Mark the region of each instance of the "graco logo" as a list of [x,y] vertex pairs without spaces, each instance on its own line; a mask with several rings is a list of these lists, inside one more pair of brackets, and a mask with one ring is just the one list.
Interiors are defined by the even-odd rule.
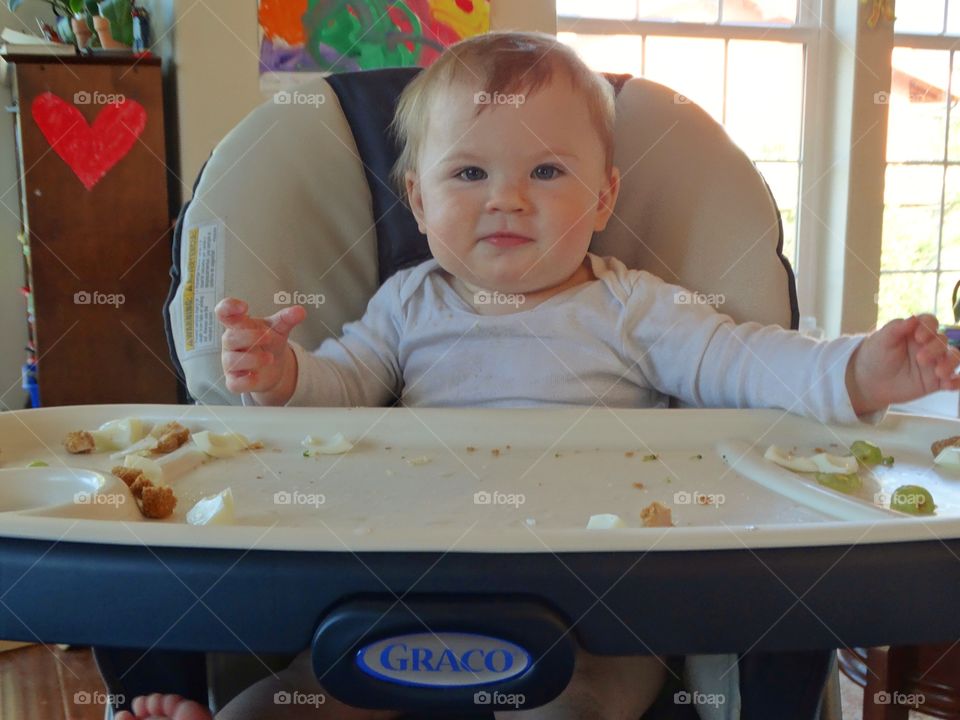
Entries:
[[371,643],[358,652],[356,661],[361,670],[374,677],[401,685],[427,687],[469,687],[504,681],[524,673],[533,664],[529,653],[514,643],[488,636],[465,633],[418,633],[387,638]]

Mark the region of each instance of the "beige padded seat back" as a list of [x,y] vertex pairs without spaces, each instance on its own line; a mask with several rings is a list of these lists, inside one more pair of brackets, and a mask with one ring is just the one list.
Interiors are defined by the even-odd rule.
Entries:
[[[265,103],[250,114],[217,146],[200,178],[194,198],[184,217],[180,251],[180,280],[169,308],[173,341],[192,397],[204,404],[239,404],[239,398],[225,390],[220,361],[220,329],[212,319],[212,307],[223,295],[242,297],[255,315],[271,315],[285,299],[314,299],[305,322],[294,331],[293,339],[311,348],[361,314],[377,286],[377,243],[370,191],[354,139],[334,92],[323,79],[300,88],[301,93],[315,96],[311,102]],[[791,326],[791,306],[788,275],[777,254],[778,214],[760,175],[718,124],[696,105],[674,102],[674,91],[644,79],[626,81],[618,97],[615,160],[625,179],[612,221],[591,245],[594,253],[617,256],[630,266],[646,269],[692,290],[725,296],[720,309],[739,321],[752,320]]]

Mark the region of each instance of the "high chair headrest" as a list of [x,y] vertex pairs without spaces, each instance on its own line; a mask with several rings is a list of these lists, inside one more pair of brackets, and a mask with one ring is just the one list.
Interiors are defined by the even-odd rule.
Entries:
[[[213,316],[212,307],[225,295],[246,299],[254,315],[269,315],[291,302],[307,303],[308,316],[291,337],[311,348],[362,314],[375,289],[396,270],[429,257],[426,241],[387,178],[398,151],[386,133],[399,93],[418,69],[388,69],[334,75],[279,94],[246,117],[219,143],[199,176],[192,201],[182,211],[175,235],[171,290],[166,309],[167,328],[175,363],[182,368],[191,397],[204,404],[239,404],[239,397],[225,391],[220,361],[220,328]],[[593,239],[592,252],[617,256],[629,266],[650,270],[668,281],[724,300],[718,309],[740,322],[751,320],[796,328],[798,320],[795,286],[789,264],[781,255],[782,235],[778,211],[760,174],[715,121],[695,104],[677,102],[673,90],[646,80],[608,75],[618,92],[614,161],[623,175],[621,193],[608,228]]]

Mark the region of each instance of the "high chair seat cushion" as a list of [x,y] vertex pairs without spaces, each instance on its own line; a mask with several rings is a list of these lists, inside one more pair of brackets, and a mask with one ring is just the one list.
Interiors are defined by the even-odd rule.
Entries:
[[[308,316],[291,338],[310,349],[360,315],[379,284],[396,270],[429,257],[426,242],[387,177],[398,150],[385,133],[400,91],[418,69],[392,69],[342,74],[303,85],[284,102],[268,101],[250,114],[215,149],[181,218],[174,249],[174,277],[168,311],[170,337],[192,398],[205,404],[239,404],[239,398],[225,390],[220,360],[220,328],[212,315],[212,306],[224,295],[246,299],[253,315],[268,316],[290,301],[307,302]],[[617,256],[629,266],[650,270],[666,279],[720,300],[719,309],[740,322],[750,320],[796,327],[798,314],[791,270],[780,253],[782,243],[778,211],[760,174],[719,125],[697,105],[676,102],[673,90],[646,80],[608,76],[618,89],[615,162],[622,172],[623,186],[609,227],[593,239],[592,252]],[[211,227],[216,228],[217,240],[210,243]]]

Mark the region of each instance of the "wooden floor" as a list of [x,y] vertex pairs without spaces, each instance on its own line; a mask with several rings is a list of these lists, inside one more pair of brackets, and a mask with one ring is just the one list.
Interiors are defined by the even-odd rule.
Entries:
[[62,649],[56,645],[33,645],[0,653],[0,720],[103,720],[106,693],[89,648]]

